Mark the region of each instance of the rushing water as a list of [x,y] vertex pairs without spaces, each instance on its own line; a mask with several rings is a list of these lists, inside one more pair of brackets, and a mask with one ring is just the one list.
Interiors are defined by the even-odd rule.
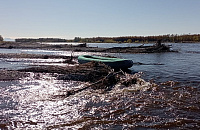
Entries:
[[[38,74],[30,73],[29,77],[16,81],[0,81],[0,129],[13,129],[17,128],[22,129],[69,129],[67,128],[76,129],[142,129],[200,129],[200,73],[198,72],[200,69],[200,44],[174,43],[171,48],[179,52],[154,53],[150,54],[112,54],[112,55],[133,60],[134,64],[131,69],[134,74],[138,72],[141,74],[142,78],[150,82],[143,81],[143,84],[126,88],[120,87],[114,87],[111,91],[105,92],[90,89],[68,97],[63,96],[66,91],[84,87],[87,83],[68,81],[56,80],[55,77],[49,74]],[[36,63],[34,64],[45,62],[43,61],[30,61],[30,59],[25,59],[21,60],[17,59],[6,59],[2,58],[0,61],[0,68],[9,69],[13,69],[17,67],[25,67],[31,64]],[[70,55],[71,52],[36,50],[17,50],[12,50],[12,53],[28,53],[66,55]],[[136,46],[140,44],[89,44],[89,46],[107,47],[118,46]],[[0,49],[0,53],[10,53],[10,50]],[[75,53],[74,55],[87,54],[85,53]],[[157,85],[155,86],[151,84],[153,80]],[[51,63],[51,59],[44,61]]]

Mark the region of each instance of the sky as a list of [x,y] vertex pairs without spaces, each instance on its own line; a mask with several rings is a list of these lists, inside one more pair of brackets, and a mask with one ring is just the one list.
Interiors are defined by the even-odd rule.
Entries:
[[154,35],[177,34],[200,34],[200,0],[0,0],[0,35],[4,38],[59,38],[72,39],[75,37],[80,37],[84,38],[89,37],[107,37],[130,36],[150,36]]

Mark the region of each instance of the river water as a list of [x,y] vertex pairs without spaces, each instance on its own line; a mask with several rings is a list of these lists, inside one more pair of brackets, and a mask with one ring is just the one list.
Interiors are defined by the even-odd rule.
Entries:
[[[102,92],[98,90],[90,90],[84,91],[69,97],[57,96],[55,95],[63,95],[67,90],[71,90],[82,87],[86,84],[81,82],[56,80],[55,77],[49,74],[41,74],[35,75],[31,72],[29,77],[16,81],[0,81],[0,129],[13,129],[17,128],[22,129],[28,128],[45,129],[77,129],[81,128],[86,129],[167,129],[200,129],[200,73],[198,72],[200,69],[200,43],[171,43],[172,47],[172,50],[177,50],[178,52],[155,53],[147,54],[110,54],[110,55],[133,60],[134,64],[130,70],[134,73],[139,73],[146,84],[141,85],[138,90],[134,86],[127,88],[113,88],[113,90],[106,92]],[[2,58],[0,61],[0,69],[17,69],[26,67],[33,64],[37,65],[38,63],[42,64],[42,62],[35,59],[34,61],[29,59],[6,59]],[[12,52],[8,49],[0,49],[0,53],[21,53],[64,55],[71,55],[71,52],[39,50],[26,50],[12,49]],[[90,43],[88,46],[96,47],[131,46],[137,46],[141,44],[95,44]],[[147,89],[152,82],[156,83],[158,85],[150,89]],[[90,54],[95,54],[93,53],[86,53],[78,52],[73,55]],[[44,63],[52,63],[51,59],[47,59]],[[56,60],[60,62],[61,58]],[[101,53],[97,53],[97,55],[101,55]]]

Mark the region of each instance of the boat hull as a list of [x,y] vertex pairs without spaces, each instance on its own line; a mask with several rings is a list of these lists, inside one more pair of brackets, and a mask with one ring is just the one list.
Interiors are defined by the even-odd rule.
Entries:
[[99,62],[101,62],[109,66],[114,69],[127,69],[133,66],[133,64],[132,60],[125,59],[115,58],[104,57],[94,56],[84,55],[82,55],[78,57],[78,62],[81,64],[90,62],[94,61]]

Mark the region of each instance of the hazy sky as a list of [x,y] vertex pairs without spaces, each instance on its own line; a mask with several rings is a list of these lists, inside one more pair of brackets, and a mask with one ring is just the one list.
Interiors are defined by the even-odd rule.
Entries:
[[31,38],[44,37],[53,37],[71,39],[75,37],[86,37],[109,36],[125,36],[152,35],[175,34],[186,34],[190,33],[193,34],[200,33],[200,0],[0,0],[0,34],[5,38],[12,38],[27,37]]

